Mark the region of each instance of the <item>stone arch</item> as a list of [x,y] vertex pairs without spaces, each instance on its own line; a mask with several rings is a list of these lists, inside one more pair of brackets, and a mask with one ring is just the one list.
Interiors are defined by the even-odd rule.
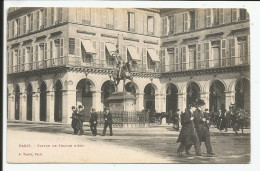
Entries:
[[230,83],[228,87],[228,91],[230,91],[234,92],[235,90],[235,88],[237,81],[241,80],[239,79],[243,79],[243,78],[248,80],[250,83],[250,78],[246,76],[241,76],[234,78]]
[[242,109],[250,110],[250,83],[249,79],[245,78],[240,78],[238,79],[237,80],[235,86],[235,106]]
[[156,85],[152,83],[147,83],[149,84],[146,84],[143,91],[144,95],[144,107],[145,109],[149,109],[153,111],[156,110],[155,107],[155,93],[156,95],[158,93],[158,89]]
[[105,107],[109,105],[108,104],[106,101],[106,100],[110,95],[111,93],[115,92],[115,86],[114,88],[113,84],[111,80],[106,80],[101,86],[101,104],[102,102]]
[[195,81],[191,81],[187,83],[186,86],[186,106],[189,106],[191,103],[196,101],[196,100],[200,98],[200,93],[202,89],[200,88],[202,88],[200,84],[198,84],[200,83]]
[[226,100],[225,94],[226,88],[225,84],[221,81],[217,79],[215,79],[211,82],[208,92],[209,90],[209,109],[210,111],[214,111],[216,112],[221,109],[222,110],[226,109],[225,108]]
[[[73,83],[71,87],[71,89],[76,90],[77,86],[80,81],[84,79],[88,80],[91,84],[92,88],[91,86],[91,91],[98,91],[99,89],[100,84],[99,83],[95,77],[94,75],[89,74],[88,73],[87,78],[85,74],[78,74],[80,75],[75,78],[69,81],[72,81]],[[69,88],[67,86],[66,88],[65,82],[67,81],[64,81],[64,85],[63,89]]]
[[223,85],[225,90],[223,91],[227,91],[228,89],[228,87],[225,81],[219,78],[215,78],[212,80],[210,80],[206,82],[202,90],[204,92],[209,92],[210,88],[214,81],[220,81]]
[[46,123],[47,117],[47,92],[48,90],[46,81],[41,81],[39,84],[40,100],[40,121],[45,121]]
[[[137,84],[138,83],[133,82],[134,90],[135,88],[135,93],[139,93],[140,92],[139,87]],[[131,85],[131,81],[127,81],[129,82],[126,82],[125,86],[129,85],[130,83]]]
[[54,111],[54,121],[57,122],[62,122],[63,115],[61,114],[63,113],[62,110],[62,93],[63,85],[61,80],[59,79],[58,78],[55,82],[54,87],[55,92]]
[[176,84],[172,83],[168,83],[167,86],[166,91],[165,89],[166,99],[166,112],[176,112],[178,108],[178,86],[177,88]]

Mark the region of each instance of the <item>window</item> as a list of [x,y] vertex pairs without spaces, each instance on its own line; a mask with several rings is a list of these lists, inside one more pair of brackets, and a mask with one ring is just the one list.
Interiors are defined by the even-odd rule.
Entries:
[[210,63],[209,59],[210,61],[210,54],[209,47],[209,43],[204,43],[204,48],[205,54],[204,52],[206,61],[206,67],[209,67]]
[[196,23],[195,16],[195,11],[191,11],[189,12],[190,20],[190,31],[196,30],[195,29],[195,21]]
[[182,47],[182,61],[183,67],[182,65],[182,70],[186,70],[187,66],[186,68],[186,47]]
[[44,28],[47,27],[47,8],[43,8],[45,9],[42,9],[41,13],[42,11],[42,24]]
[[167,17],[163,17],[165,18],[162,18],[162,27],[163,25],[162,32],[163,36],[167,35]]
[[33,13],[32,13],[29,15],[30,17],[29,30],[32,31],[33,31]]
[[50,44],[50,57],[52,60],[53,56],[53,41],[51,39]]
[[174,16],[170,16],[169,18],[170,24],[170,28],[169,32],[170,34],[174,34],[174,29],[175,31],[174,27],[175,29]]
[[36,45],[35,48],[35,61],[37,62],[39,60],[38,53],[38,45]]
[[195,12],[195,29],[199,29],[200,28],[199,25],[199,11],[197,9]]
[[240,19],[241,20],[246,20],[247,18],[247,10],[245,9],[240,9],[239,13]]
[[22,59],[21,64],[25,64],[25,50],[27,49],[23,48],[22,58],[21,61]]
[[63,53],[64,44],[63,40],[65,39],[60,39],[60,56],[63,57],[64,51]]
[[21,63],[21,50],[20,49],[16,51],[18,51],[18,53],[17,64],[20,65]]
[[75,38],[69,38],[69,54],[74,55],[75,55]]
[[175,65],[175,71],[179,71],[179,50],[177,46],[175,49],[175,63],[176,67]]
[[85,24],[90,24],[91,18],[91,12],[90,14],[91,10],[90,8],[84,8],[82,14],[82,23]]
[[58,22],[62,22],[62,8],[57,8],[57,18]]
[[152,16],[148,16],[147,19],[147,33],[149,34],[153,34],[154,32],[154,17]]
[[[33,47],[30,47],[30,59],[29,60],[32,64],[34,62],[33,57],[34,59],[33,52]],[[37,54],[38,56],[38,51]],[[38,50],[38,49],[37,48],[37,50]]]
[[106,27],[109,28],[113,28],[113,24],[114,10],[109,8],[110,9],[106,9]]
[[44,60],[48,59],[47,58],[47,43],[44,43]]
[[12,38],[14,38],[15,32],[15,21],[13,19],[12,24],[12,31],[11,32]]
[[213,8],[213,20],[214,18],[213,24],[214,26],[219,25],[219,9],[215,8]]
[[211,18],[211,9],[206,9],[206,27],[210,27],[211,25],[211,21],[212,23]]
[[220,8],[219,11],[219,24],[223,24],[224,22],[224,12],[223,8]]
[[38,10],[36,13],[36,30],[39,30],[40,28],[40,12]]
[[247,62],[248,56],[248,43],[247,36],[242,36],[244,37],[239,37],[237,38],[238,44],[238,46],[239,58],[241,62]]
[[135,30],[135,14],[132,12],[128,12],[128,31],[130,31],[134,32]]
[[10,29],[10,22],[8,22],[7,25],[7,39],[11,38],[10,37],[10,31],[9,33]]
[[27,32],[27,16],[26,15],[22,18],[24,18],[23,21],[23,29],[25,35]]

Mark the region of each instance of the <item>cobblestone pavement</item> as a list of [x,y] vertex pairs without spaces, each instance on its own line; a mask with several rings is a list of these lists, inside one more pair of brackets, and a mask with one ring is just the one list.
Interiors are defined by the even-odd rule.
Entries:
[[[62,124],[46,124],[24,123],[9,122],[7,131],[22,131],[30,133],[35,133],[39,132],[44,133],[42,138],[46,135],[59,135],[59,138],[63,137],[72,142],[79,141],[87,141],[91,144],[101,143],[104,145],[113,145],[113,148],[130,149],[144,151],[143,155],[148,155],[145,157],[156,156],[158,160],[156,163],[197,163],[201,164],[206,163],[227,163],[231,164],[240,163],[250,163],[250,129],[245,130],[244,135],[235,135],[231,128],[226,132],[221,132],[215,128],[210,128],[211,136],[211,141],[213,149],[216,155],[212,157],[206,155],[206,149],[203,142],[201,147],[203,153],[202,157],[191,156],[183,157],[179,157],[176,152],[179,145],[176,141],[178,137],[179,132],[174,131],[170,125],[159,126],[157,125],[151,125],[147,127],[113,128],[114,136],[100,136],[102,129],[100,126],[98,129],[98,136],[93,137],[88,126],[84,124],[84,129],[85,131],[83,136],[72,135],[72,129],[70,125]],[[192,147],[191,153],[194,154],[194,150]]]

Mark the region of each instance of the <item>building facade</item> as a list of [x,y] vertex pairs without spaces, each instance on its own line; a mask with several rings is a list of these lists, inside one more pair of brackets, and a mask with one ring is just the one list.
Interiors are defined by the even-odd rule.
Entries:
[[102,111],[110,94],[115,91],[110,82],[115,64],[112,54],[116,49],[117,42],[119,51],[125,61],[134,60],[135,62],[131,69],[134,82],[134,87],[127,83],[125,88],[136,95],[136,111],[147,109],[155,110],[159,112],[165,112],[185,109],[187,105],[196,99],[201,98],[205,100],[207,109],[218,110],[222,105],[227,109],[230,104],[234,103],[239,107],[250,110],[250,52],[249,15],[245,9],[134,9],[112,8],[49,8],[10,8],[8,12],[7,37],[7,64],[8,120],[55,122],[69,123],[70,119],[72,106],[83,105],[87,114],[93,106],[98,111]]

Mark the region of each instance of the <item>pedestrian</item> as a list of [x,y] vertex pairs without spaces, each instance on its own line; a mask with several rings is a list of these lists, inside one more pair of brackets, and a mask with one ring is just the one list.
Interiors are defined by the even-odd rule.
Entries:
[[210,114],[208,109],[206,109],[205,108],[204,113],[206,120],[206,122],[208,126],[209,128],[210,126],[211,122],[210,124],[211,118],[211,114]]
[[111,137],[113,135],[112,128],[112,122],[113,124],[112,118],[112,114],[110,112],[109,108],[105,108],[104,121],[104,127],[102,136],[105,136],[107,127],[109,126],[110,134]]
[[177,150],[177,152],[179,156],[183,156],[183,152],[185,149],[186,155],[190,155],[190,153],[189,151],[193,144],[195,147],[195,152],[196,156],[201,156],[201,152],[199,140],[197,133],[194,126],[193,120],[194,118],[192,113],[191,106],[188,107],[190,108],[186,108],[184,113],[181,114],[181,125],[182,125],[180,133],[177,140],[177,143],[180,142],[180,144]]
[[97,134],[97,129],[96,129],[98,121],[98,116],[94,107],[93,109],[92,107],[89,121],[91,130],[93,136],[96,136]]
[[194,112],[194,125],[197,131],[197,132],[200,142],[205,142],[206,147],[208,156],[209,155],[215,155],[215,153],[213,152],[210,140],[210,136],[208,124],[206,122],[206,118],[203,112],[203,108],[205,104],[204,100],[200,99],[199,99],[197,103],[197,107],[195,111]]
[[81,104],[80,106],[79,104],[78,109],[78,117],[79,131],[78,135],[80,136],[84,133],[83,128],[84,116],[84,112]]
[[72,106],[72,114],[71,119],[72,117],[71,127],[72,127],[74,131],[73,132],[74,135],[78,134],[79,128],[78,130],[77,124],[78,120],[77,111],[75,106]]

